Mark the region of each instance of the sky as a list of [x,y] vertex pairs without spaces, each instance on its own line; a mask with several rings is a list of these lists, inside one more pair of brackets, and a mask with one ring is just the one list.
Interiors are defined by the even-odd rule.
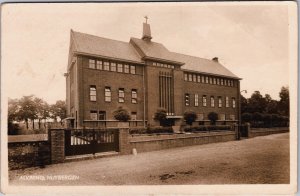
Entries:
[[282,2],[268,5],[264,4],[244,3],[240,2],[235,4],[227,3],[131,3],[123,4],[83,3],[79,4],[64,3],[54,4],[50,3],[38,4],[7,4],[2,7],[1,51],[2,85],[6,97],[19,98],[25,95],[33,94],[52,104],[57,100],[65,100],[66,92],[64,73],[66,73],[70,40],[70,29],[81,32],[117,40],[129,42],[130,37],[142,38],[142,24],[145,20],[143,16],[148,15],[148,22],[151,26],[153,41],[161,43],[171,51],[210,59],[217,56],[220,63],[241,78],[241,90],[247,90],[248,94],[242,93],[246,97],[250,97],[253,92],[257,90],[263,94],[270,94],[273,99],[279,99],[279,92],[282,86],[288,86],[289,82],[289,26],[287,5]]

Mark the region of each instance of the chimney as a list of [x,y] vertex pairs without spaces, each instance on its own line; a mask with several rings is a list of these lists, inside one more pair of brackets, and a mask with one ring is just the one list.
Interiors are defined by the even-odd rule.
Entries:
[[146,16],[145,15],[146,23],[143,23],[143,34],[142,39],[146,41],[151,41],[152,37],[151,36],[150,24],[147,23],[148,17]]
[[218,62],[219,62],[218,57],[216,57],[212,58],[213,61]]

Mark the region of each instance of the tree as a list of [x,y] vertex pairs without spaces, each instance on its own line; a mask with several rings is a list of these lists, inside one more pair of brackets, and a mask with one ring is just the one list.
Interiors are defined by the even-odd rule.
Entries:
[[184,120],[185,120],[187,124],[192,125],[192,124],[197,118],[197,114],[195,112],[191,111],[186,111],[184,114]]
[[[32,95],[28,95],[30,96],[24,96],[20,99],[19,103],[20,105],[20,109],[18,113],[18,117],[20,120],[24,120],[26,124],[26,128],[28,129],[28,121],[29,119],[32,120],[33,123],[35,118],[36,120],[37,116],[37,107],[34,101],[34,96]],[[33,130],[34,128],[34,122],[33,124]]]
[[283,115],[289,116],[289,88],[287,87],[282,87],[280,92],[279,95],[280,99],[278,104],[278,108],[279,112]]
[[249,122],[247,123],[251,122],[252,118],[252,114],[250,113],[243,113],[241,116],[243,122]]
[[214,112],[210,112],[208,115],[208,119],[211,121],[211,125],[215,125],[217,120],[218,120],[218,114]]
[[248,110],[248,101],[242,94],[241,96],[241,113],[245,113],[248,112],[249,108]]
[[167,111],[165,110],[166,109],[161,108],[157,109],[157,110],[154,116],[154,120],[155,120],[159,121],[161,126],[166,126],[167,116]]
[[60,117],[60,121],[61,123],[63,119],[66,118],[66,105],[65,101],[59,100],[60,101],[56,101],[56,103],[50,106],[51,116],[56,122],[58,117],[59,119]]
[[14,121],[19,120],[18,118],[20,107],[18,99],[12,99],[8,98],[8,122],[12,123]]
[[267,104],[265,97],[264,99],[262,95],[261,95],[259,91],[255,91],[248,100],[248,112],[254,113],[252,112],[257,112],[261,113],[265,111],[266,106],[266,102]]
[[113,115],[115,119],[119,121],[126,122],[129,120],[130,120],[130,116],[127,110],[126,110],[121,107],[119,107],[115,112],[114,110]]
[[42,119],[45,119],[45,122],[47,118],[50,117],[50,111],[49,111],[50,109],[48,103],[43,100],[44,99],[39,98],[35,98],[34,101],[36,103],[37,109],[37,115],[39,128],[40,130],[40,123]]

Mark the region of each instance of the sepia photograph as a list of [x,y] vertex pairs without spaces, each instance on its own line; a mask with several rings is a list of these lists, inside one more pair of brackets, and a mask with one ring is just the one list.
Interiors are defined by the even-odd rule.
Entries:
[[263,195],[273,194],[292,195],[297,192],[297,104],[298,86],[297,61],[298,55],[297,2],[189,2],[99,3],[2,3],[1,15],[1,192],[5,194],[47,194],[160,195],[201,195],[240,195],[244,194]]

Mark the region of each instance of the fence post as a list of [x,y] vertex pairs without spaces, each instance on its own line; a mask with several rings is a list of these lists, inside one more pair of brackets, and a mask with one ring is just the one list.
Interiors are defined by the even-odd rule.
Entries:
[[65,158],[65,130],[63,129],[49,129],[49,136],[51,157],[51,163],[60,163],[64,162]]
[[120,154],[129,154],[130,152],[130,146],[128,136],[129,138],[129,128],[119,128],[119,150]]
[[249,138],[253,137],[251,135],[251,132],[250,123],[246,123],[247,137]]

